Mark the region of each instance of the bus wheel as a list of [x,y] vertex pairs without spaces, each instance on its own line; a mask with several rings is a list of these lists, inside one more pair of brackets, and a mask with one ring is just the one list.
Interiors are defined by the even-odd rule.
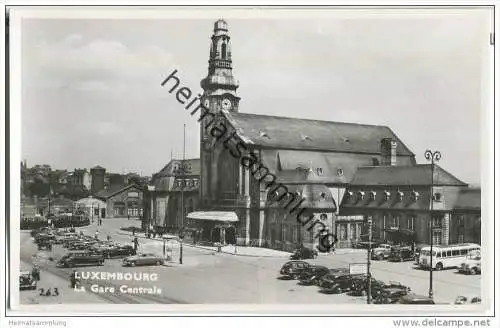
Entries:
[[439,271],[443,270],[443,264],[441,263],[437,263],[436,266],[436,270]]

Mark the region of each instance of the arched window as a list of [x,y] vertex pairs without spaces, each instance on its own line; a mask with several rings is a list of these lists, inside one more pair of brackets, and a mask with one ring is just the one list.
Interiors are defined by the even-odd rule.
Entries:
[[222,59],[226,59],[226,45],[224,42],[221,46]]

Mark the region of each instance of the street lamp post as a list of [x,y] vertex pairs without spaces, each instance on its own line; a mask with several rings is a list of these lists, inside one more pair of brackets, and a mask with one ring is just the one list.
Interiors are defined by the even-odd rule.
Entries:
[[183,262],[183,249],[184,227],[184,190],[185,186],[184,185],[187,173],[190,173],[189,168],[185,162],[185,130],[186,126],[184,123],[184,128],[183,151],[183,158],[180,166],[175,172],[176,177],[180,177],[183,180],[180,186],[181,196],[181,207],[180,230],[179,236],[180,242],[180,248],[179,263],[182,264]]
[[372,300],[371,289],[371,254],[372,244],[371,246],[372,240],[372,226],[373,222],[371,217],[369,217],[368,220],[368,244],[367,265],[367,304],[371,304]]
[[433,222],[433,215],[434,193],[434,163],[441,159],[441,153],[438,151],[425,150],[425,156],[426,160],[431,161],[431,184],[430,211],[429,228],[430,250],[430,262],[429,273],[430,271],[429,278],[429,298],[433,299],[433,233],[434,229]]

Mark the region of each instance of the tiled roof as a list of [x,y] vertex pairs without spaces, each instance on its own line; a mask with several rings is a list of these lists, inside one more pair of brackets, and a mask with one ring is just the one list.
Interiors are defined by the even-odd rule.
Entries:
[[[350,185],[428,185],[430,186],[432,182],[431,173],[431,164],[419,164],[421,165],[407,166],[385,166],[363,167],[358,168]],[[435,165],[434,172],[434,185],[463,186],[467,185],[437,165]]]
[[105,189],[99,190],[101,191],[96,192],[94,196],[101,199],[106,199],[126,190],[133,188],[141,189],[138,185],[134,184],[124,185],[125,184],[120,184],[118,185],[111,185],[107,190]]
[[383,138],[391,138],[397,141],[397,154],[405,156],[415,156],[394,133],[391,129],[385,126],[367,125],[295,118],[242,113],[231,113],[223,111],[224,115],[235,128],[239,135],[250,142],[263,148],[286,149],[319,150],[379,154],[381,149],[380,143]]
[[[161,176],[173,176],[175,175],[173,170],[174,166],[174,164],[180,164],[183,160],[173,159],[160,170],[160,171],[154,174],[153,180]],[[190,169],[189,173],[186,175],[193,176],[199,176],[201,173],[201,165],[200,160],[199,158],[196,158],[192,159],[185,159],[184,162]]]
[[305,181],[305,175],[301,171],[305,169],[312,169],[313,175],[307,179],[311,182],[329,184],[338,183],[344,184],[351,181],[357,168],[362,165],[366,165],[366,159],[359,157],[354,157],[344,156],[340,153],[332,153],[313,151],[283,150],[274,150],[266,149],[261,151],[262,155],[262,162],[271,172],[277,176],[279,182],[284,183],[300,183]]
[[454,210],[481,210],[481,189],[475,188],[468,188],[460,191],[454,206]]

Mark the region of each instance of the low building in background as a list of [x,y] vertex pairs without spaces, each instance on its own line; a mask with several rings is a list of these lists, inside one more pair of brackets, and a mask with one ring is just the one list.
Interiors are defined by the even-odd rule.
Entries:
[[143,202],[144,188],[135,184],[129,185],[113,185],[106,189],[102,189],[92,196],[103,201],[106,203],[106,207],[100,209],[100,218],[131,218],[138,219],[143,217],[143,212],[144,206]]
[[[199,202],[200,164],[200,159],[189,159],[183,160],[172,159],[163,169],[153,175],[146,194],[143,228],[152,227],[157,230],[175,233],[179,231],[182,225],[181,213],[182,193],[184,198],[184,218],[189,213],[197,210]],[[181,173],[180,169],[183,162],[186,169],[186,173]]]

